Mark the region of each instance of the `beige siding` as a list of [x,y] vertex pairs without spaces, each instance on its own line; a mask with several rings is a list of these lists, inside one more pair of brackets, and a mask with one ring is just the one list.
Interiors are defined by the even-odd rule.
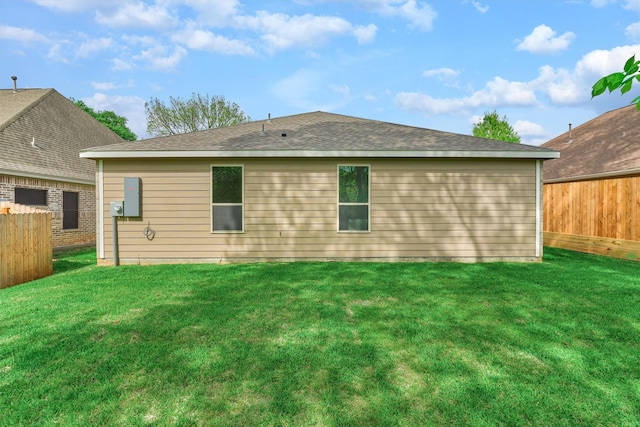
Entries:
[[[122,263],[167,260],[299,259],[400,259],[445,258],[468,259],[536,259],[536,175],[535,160],[367,159],[263,159],[191,160],[104,160],[104,244],[106,260],[111,259],[112,238],[109,202],[123,198],[123,177],[138,176],[142,179],[142,219],[119,219],[119,254]],[[245,180],[244,191],[244,233],[211,233],[210,169],[212,165],[244,165]],[[347,233],[337,231],[337,164],[370,164],[370,233]],[[151,242],[142,233],[147,225],[156,230],[155,238]]]

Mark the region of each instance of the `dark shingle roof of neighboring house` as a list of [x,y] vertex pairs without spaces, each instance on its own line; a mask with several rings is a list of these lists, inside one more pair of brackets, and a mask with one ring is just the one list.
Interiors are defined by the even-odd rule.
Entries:
[[558,154],[552,150],[520,144],[514,144],[469,136],[322,112],[314,112],[258,121],[198,132],[149,139],[130,144],[125,143],[84,150],[80,156],[88,158],[135,158],[184,157],[503,157],[526,158],[555,158]]
[[0,90],[0,174],[93,184],[95,180],[95,162],[79,158],[80,150],[95,146],[123,142],[121,138],[63,96],[53,89],[19,89],[17,90]]
[[544,182],[551,182],[579,180],[601,177],[640,174],[640,114],[635,105],[625,107],[607,112],[571,130],[571,138],[567,132],[543,144],[542,147],[561,151],[561,158],[544,163]]

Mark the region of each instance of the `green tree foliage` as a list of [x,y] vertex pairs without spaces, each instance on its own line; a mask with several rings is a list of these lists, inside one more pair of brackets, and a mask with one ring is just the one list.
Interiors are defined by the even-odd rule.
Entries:
[[485,112],[484,117],[477,123],[473,127],[473,135],[477,137],[487,138],[514,143],[520,143],[520,137],[508,122],[506,115],[501,118],[495,110],[492,113]]
[[147,132],[153,136],[162,136],[192,132],[237,124],[250,121],[250,117],[235,103],[228,101],[222,96],[216,96],[202,95],[193,93],[190,99],[186,100],[170,97],[168,106],[157,98],[153,98],[144,104],[147,118]]
[[117,134],[126,141],[135,141],[137,138],[136,134],[131,131],[127,126],[127,118],[118,115],[111,111],[96,111],[86,105],[83,101],[70,98],[70,99],[74,104],[82,109],[96,119],[105,126]]
[[[603,77],[594,84],[592,88],[592,98],[600,95],[608,89],[609,93],[610,93],[617,89],[620,89],[622,95],[631,90],[634,80],[640,82],[640,60],[636,60],[634,55],[625,62],[623,71],[610,74],[610,75]],[[640,95],[631,101],[631,104],[636,104],[637,109],[640,110]]]

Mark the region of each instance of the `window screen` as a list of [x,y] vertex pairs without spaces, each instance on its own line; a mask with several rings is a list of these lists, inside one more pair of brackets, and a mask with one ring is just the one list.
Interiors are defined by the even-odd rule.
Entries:
[[212,231],[217,232],[239,232],[243,231],[243,166],[212,166]]
[[24,205],[39,206],[47,206],[47,190],[34,189],[26,188],[15,188],[15,203]]
[[77,192],[63,192],[63,229],[77,229],[78,227],[79,208],[78,197],[79,196]]
[[338,196],[338,231],[369,231],[369,166],[339,166],[338,171],[339,175],[338,179],[339,183]]

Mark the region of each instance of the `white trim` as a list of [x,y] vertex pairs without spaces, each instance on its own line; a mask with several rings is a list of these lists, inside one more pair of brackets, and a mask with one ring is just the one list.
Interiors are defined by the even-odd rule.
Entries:
[[104,169],[103,160],[97,160],[97,167],[98,165],[96,190],[98,198],[98,212],[97,237],[98,254],[98,258],[105,259],[104,237]]
[[536,208],[536,228],[535,234],[536,238],[535,245],[535,255],[538,259],[541,255],[541,248],[542,218],[542,163],[541,159],[536,161],[535,186]]
[[0,174],[4,175],[38,179],[61,182],[78,184],[95,185],[95,181],[93,180],[76,179],[50,175],[34,173],[20,171],[5,169],[0,169]]
[[208,151],[95,151],[80,152],[80,157],[93,159],[158,158],[266,158],[308,157],[341,158],[363,157],[368,158],[503,158],[526,159],[550,159],[559,158],[560,153],[556,151],[491,151],[441,150],[437,151],[403,150],[359,150],[349,151],[337,150],[333,151],[305,150],[287,150],[227,151],[214,150]]

